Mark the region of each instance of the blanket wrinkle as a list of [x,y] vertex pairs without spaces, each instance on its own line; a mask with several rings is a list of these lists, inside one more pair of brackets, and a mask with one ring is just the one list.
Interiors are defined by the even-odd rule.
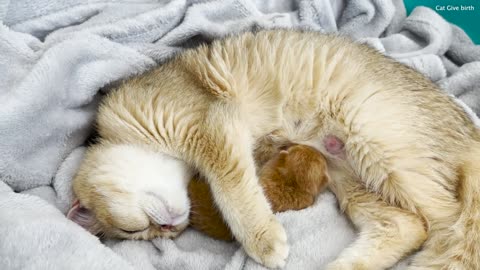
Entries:
[[[402,0],[117,0],[67,0],[57,1],[1,0],[0,5],[0,221],[0,269],[228,269],[266,269],[249,258],[238,244],[213,240],[190,228],[175,240],[131,241],[109,240],[102,242],[64,217],[72,202],[71,181],[84,155],[86,141],[92,130],[95,113],[102,94],[121,80],[142,73],[178,53],[203,42],[254,29],[292,28],[344,35],[373,47],[382,53],[423,73],[459,102],[477,124],[480,111],[480,50],[460,28],[447,22],[430,8],[418,7],[408,17]],[[321,269],[355,239],[356,234],[350,223],[339,210],[334,195],[327,191],[320,195],[313,206],[300,211],[293,211],[277,214],[288,234],[291,253],[284,269]],[[398,264],[394,269],[405,269],[407,259]]]

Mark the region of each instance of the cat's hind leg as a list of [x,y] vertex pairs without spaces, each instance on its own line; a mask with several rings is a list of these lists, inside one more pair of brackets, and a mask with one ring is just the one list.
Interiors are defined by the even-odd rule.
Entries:
[[376,195],[367,191],[361,183],[352,179],[338,171],[330,170],[329,172],[332,180],[331,187],[337,197],[342,208],[348,216],[358,231],[358,237],[352,245],[344,250],[335,261],[328,265],[327,270],[344,270],[348,269],[363,270],[386,269],[392,266],[404,257],[421,246],[427,237],[426,229],[421,218],[411,213],[396,207],[389,206]]
[[[414,255],[407,268],[409,270],[458,270],[477,269],[474,267],[465,266],[456,254],[466,253],[469,251],[458,249],[458,244],[465,240],[462,235],[458,235],[458,231],[455,231],[455,226],[440,226],[441,224],[434,224],[428,240],[424,244],[421,250]],[[449,240],[446,236],[452,236]]]
[[242,244],[248,255],[258,262],[268,267],[282,267],[288,255],[287,237],[284,228],[276,219],[263,192],[258,180],[253,155],[253,140],[246,125],[231,112],[223,108],[219,108],[214,115],[206,119],[198,131],[188,139],[187,143],[194,143],[193,147],[188,147],[186,154],[208,181],[215,202],[236,239]]

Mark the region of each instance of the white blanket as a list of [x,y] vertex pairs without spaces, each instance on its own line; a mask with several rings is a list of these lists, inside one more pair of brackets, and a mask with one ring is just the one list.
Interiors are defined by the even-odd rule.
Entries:
[[[85,141],[90,133],[101,91],[107,91],[115,81],[143,72],[174,54],[198,43],[233,33],[258,28],[282,27],[303,28],[324,32],[339,32],[371,45],[388,55],[419,70],[472,108],[476,113],[480,113],[480,48],[472,43],[462,30],[446,22],[432,10],[419,7],[407,18],[402,0],[224,0],[220,1],[188,0],[163,1],[159,0],[56,0],[0,0],[0,256],[0,269],[258,269],[262,268],[247,257],[238,245],[212,240],[190,229],[175,240],[157,239],[153,241],[109,241],[103,243],[63,216],[72,202],[71,180],[83,156]],[[321,195],[314,206],[303,211],[282,213],[279,217],[288,232],[291,252],[286,269],[321,269],[355,238],[355,233],[344,216],[339,213],[333,194],[327,193]]]

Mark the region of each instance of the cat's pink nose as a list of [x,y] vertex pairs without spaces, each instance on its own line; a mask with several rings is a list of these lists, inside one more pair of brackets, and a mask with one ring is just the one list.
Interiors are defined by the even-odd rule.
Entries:
[[160,228],[165,231],[169,231],[173,229],[174,227],[173,225],[167,224],[162,224],[161,226],[160,224]]

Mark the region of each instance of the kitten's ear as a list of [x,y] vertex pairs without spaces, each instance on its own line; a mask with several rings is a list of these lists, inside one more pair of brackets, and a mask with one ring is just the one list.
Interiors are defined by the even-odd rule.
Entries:
[[277,155],[277,159],[281,162],[285,162],[286,159],[289,154],[290,154],[288,150],[281,150]]
[[78,199],[75,199],[75,200],[71,208],[68,212],[66,217],[76,223],[90,232],[94,234],[96,234],[95,223],[96,225],[96,220],[92,212],[81,205]]

